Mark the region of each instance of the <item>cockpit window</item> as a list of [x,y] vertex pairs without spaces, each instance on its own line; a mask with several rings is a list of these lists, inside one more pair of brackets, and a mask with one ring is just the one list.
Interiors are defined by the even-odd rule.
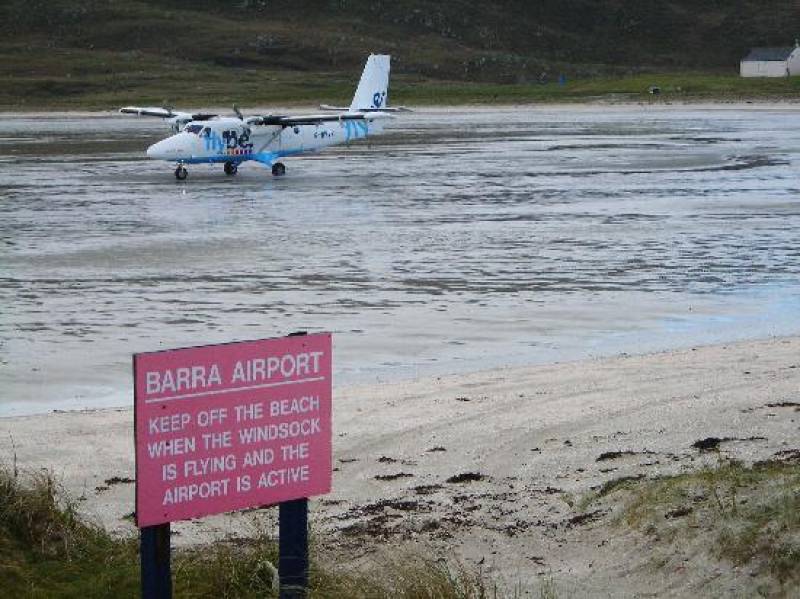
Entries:
[[202,137],[207,137],[209,136],[211,131],[209,127],[205,127],[202,131],[200,135]]
[[184,130],[184,132],[199,135],[200,131],[203,129],[203,125],[192,124],[188,124]]

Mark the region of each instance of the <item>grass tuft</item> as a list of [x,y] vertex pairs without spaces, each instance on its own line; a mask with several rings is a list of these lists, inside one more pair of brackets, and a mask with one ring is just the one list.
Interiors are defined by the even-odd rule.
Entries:
[[540,599],[558,599],[558,591],[552,573],[543,580],[539,591],[539,595]]

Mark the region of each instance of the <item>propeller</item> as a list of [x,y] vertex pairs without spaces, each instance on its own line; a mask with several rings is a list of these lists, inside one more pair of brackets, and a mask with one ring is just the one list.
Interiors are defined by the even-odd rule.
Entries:
[[244,117],[243,115],[239,109],[236,104],[233,104],[233,110],[236,115],[240,120],[244,121]]

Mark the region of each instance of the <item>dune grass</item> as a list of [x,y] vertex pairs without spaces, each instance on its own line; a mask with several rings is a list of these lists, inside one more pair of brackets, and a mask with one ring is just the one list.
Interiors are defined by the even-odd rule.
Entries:
[[800,584],[800,462],[772,460],[749,466],[735,461],[723,462],[719,467],[707,468],[694,472],[651,480],[622,479],[611,482],[581,502],[584,507],[604,498],[623,501],[620,521],[659,540],[662,544],[697,539],[705,544],[705,550],[718,559],[727,561],[737,566],[747,566],[754,576],[764,576],[777,582],[780,589],[798,588]]
[[138,590],[136,578],[137,560],[136,544],[130,539],[116,540],[99,528],[83,522],[77,516],[73,505],[59,506],[56,499],[56,485],[48,475],[36,475],[27,487],[21,486],[17,479],[5,471],[0,471],[0,585],[10,597],[66,597],[73,596],[96,597],[108,596],[112,591],[123,596],[134,596]]
[[635,495],[624,516],[627,523],[635,528],[648,529],[656,523],[674,522],[667,527],[657,526],[672,536],[686,533],[688,529],[709,533],[714,538],[713,553],[739,566],[748,564],[768,571],[782,583],[800,583],[800,465],[770,460],[749,468],[737,462],[728,463],[720,467],[660,480],[644,486]]
[[[14,473],[0,468],[0,587],[3,597],[26,598],[82,598],[133,597],[139,594],[138,544],[136,538],[118,538],[79,516],[74,504],[66,499],[51,476],[39,473],[24,484]],[[499,595],[480,575],[436,561],[416,556],[398,556],[394,561],[377,563],[373,569],[356,571],[329,564],[312,563],[310,597],[338,599],[486,599]],[[267,534],[259,534],[248,540],[235,543],[219,542],[189,550],[173,550],[172,564],[174,596],[188,598],[214,597],[225,598],[277,597],[276,580],[277,546]]]

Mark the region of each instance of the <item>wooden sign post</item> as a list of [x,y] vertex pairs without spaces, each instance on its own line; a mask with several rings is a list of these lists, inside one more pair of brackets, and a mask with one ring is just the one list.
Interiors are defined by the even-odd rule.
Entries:
[[303,499],[280,503],[279,509],[279,563],[280,599],[305,599],[307,594],[309,565],[308,552],[308,499]]
[[140,532],[141,587],[142,591],[142,597],[146,599],[172,599],[172,590],[170,550],[170,524],[165,524],[142,528]]

